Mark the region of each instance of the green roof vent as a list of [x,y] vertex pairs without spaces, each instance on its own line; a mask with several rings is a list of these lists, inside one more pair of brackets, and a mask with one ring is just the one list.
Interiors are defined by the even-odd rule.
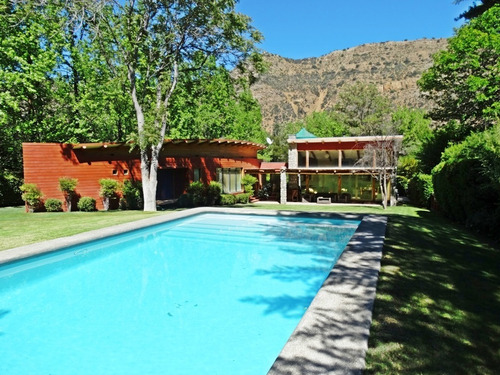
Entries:
[[302,128],[296,135],[296,139],[303,139],[312,138],[316,138],[318,137],[308,131],[304,128]]

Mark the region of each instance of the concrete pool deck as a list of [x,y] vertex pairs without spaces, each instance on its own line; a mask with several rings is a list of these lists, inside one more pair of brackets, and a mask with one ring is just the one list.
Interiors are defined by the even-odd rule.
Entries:
[[133,222],[83,233],[72,236],[6,250],[0,252],[0,264],[54,251],[85,242],[190,216],[194,214],[210,212],[294,216],[301,215],[350,219],[362,219],[360,225],[286,344],[270,370],[268,375],[321,374],[361,374],[365,366],[365,355],[368,348],[368,340],[380,264],[387,220],[382,216],[317,212],[296,212],[276,210],[270,211],[228,208],[197,208],[153,217]]

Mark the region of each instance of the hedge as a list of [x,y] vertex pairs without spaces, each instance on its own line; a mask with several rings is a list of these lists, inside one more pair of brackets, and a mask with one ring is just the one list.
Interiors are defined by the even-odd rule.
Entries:
[[454,220],[462,223],[469,227],[498,236],[498,228],[500,228],[500,126],[496,125],[493,129],[480,133],[473,134],[466,138],[464,142],[448,147],[443,153],[441,161],[432,171],[433,181],[436,199],[440,208],[445,215]]

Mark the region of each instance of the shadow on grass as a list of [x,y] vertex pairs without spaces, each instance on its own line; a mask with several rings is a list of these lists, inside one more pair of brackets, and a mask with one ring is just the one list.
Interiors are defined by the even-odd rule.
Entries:
[[500,251],[480,242],[472,235],[431,213],[422,211],[419,218],[395,215],[390,217],[384,249],[384,254],[377,292],[367,360],[367,374],[391,373],[416,374],[495,374],[500,367],[500,261]]

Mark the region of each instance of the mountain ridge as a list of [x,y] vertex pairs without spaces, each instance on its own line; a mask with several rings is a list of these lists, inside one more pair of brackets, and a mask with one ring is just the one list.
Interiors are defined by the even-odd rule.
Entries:
[[357,81],[375,84],[380,92],[398,106],[429,108],[430,104],[420,93],[417,82],[423,72],[433,65],[432,56],[437,52],[446,48],[448,39],[420,39],[411,41],[371,43],[331,52],[322,56],[299,59],[292,59],[265,52],[263,54],[264,59],[269,65],[268,71],[257,75],[257,80],[251,87],[252,94],[260,104],[263,118],[263,127],[270,131],[273,125],[300,120],[312,112],[333,108],[338,94],[344,86],[352,84]]

